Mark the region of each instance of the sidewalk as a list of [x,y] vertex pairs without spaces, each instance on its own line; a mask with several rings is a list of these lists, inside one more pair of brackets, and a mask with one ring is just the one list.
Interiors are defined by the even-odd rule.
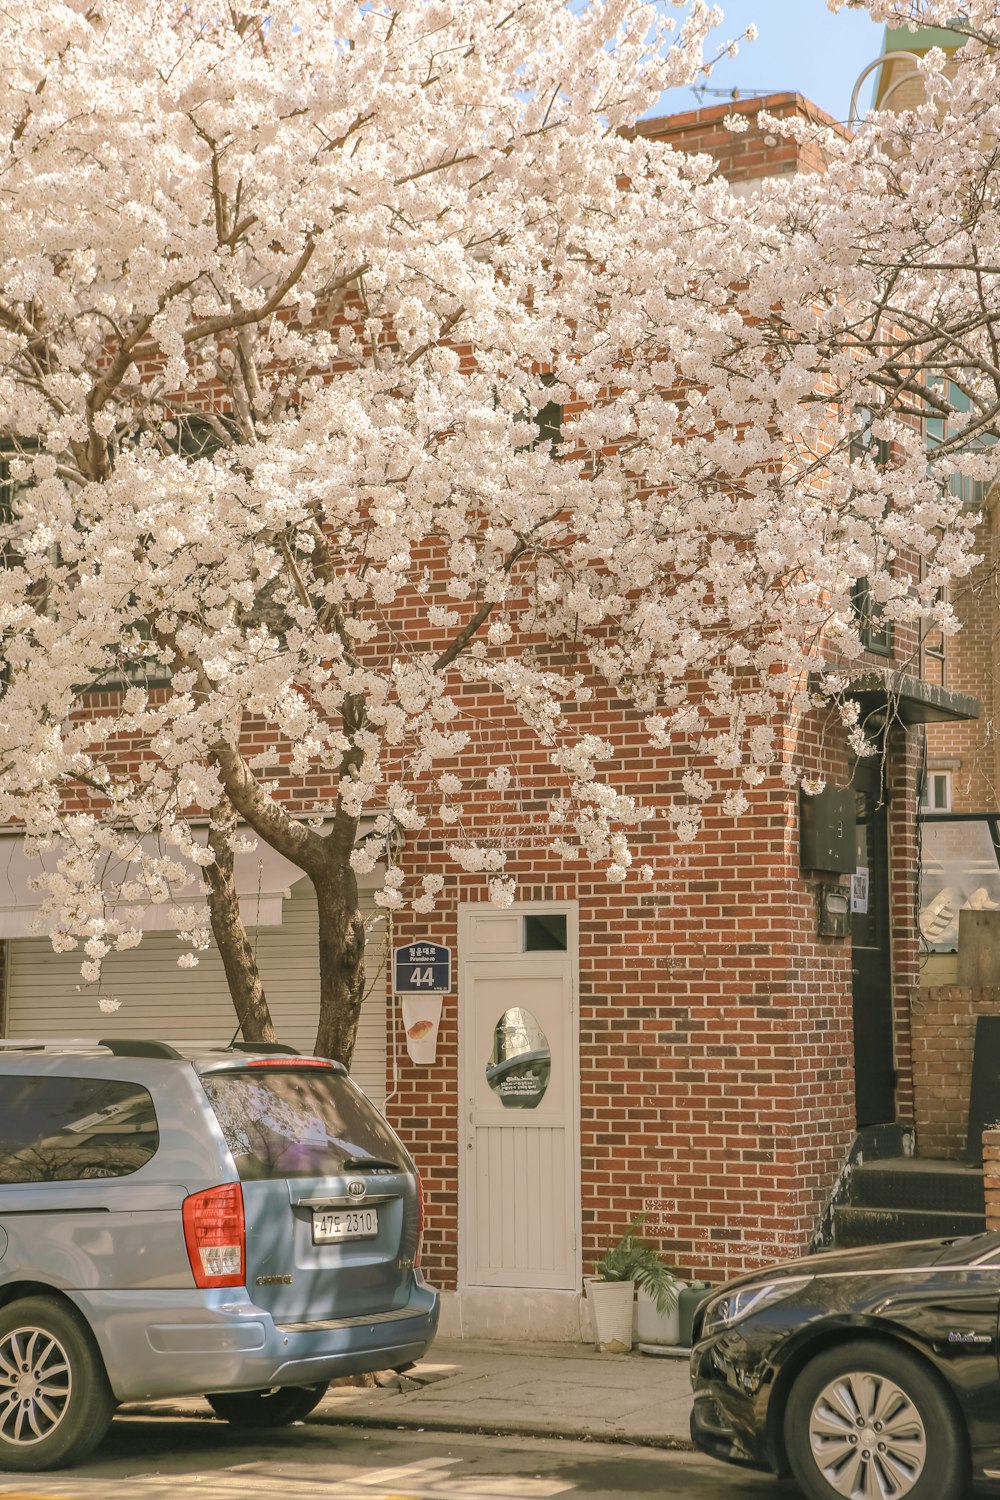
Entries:
[[[631,1443],[668,1448],[689,1447],[690,1391],[686,1356],[604,1355],[587,1345],[503,1343],[438,1339],[425,1359],[404,1375],[379,1375],[376,1387],[334,1386],[307,1420],[377,1427],[500,1433]],[[183,1410],[185,1415],[208,1412],[204,1402],[174,1402],[128,1407],[129,1412]]]
[[371,1389],[333,1388],[314,1414],[327,1419],[382,1425],[582,1438],[669,1447],[689,1446],[690,1390],[687,1357],[600,1354],[588,1345],[495,1343],[437,1340],[422,1362],[405,1375],[389,1377],[390,1385]]

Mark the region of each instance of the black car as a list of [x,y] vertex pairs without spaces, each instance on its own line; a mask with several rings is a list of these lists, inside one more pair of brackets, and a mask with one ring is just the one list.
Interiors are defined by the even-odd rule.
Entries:
[[998,1317],[1000,1313],[1000,1232],[951,1241],[923,1241],[820,1254],[747,1275],[721,1288],[700,1306],[694,1321],[691,1373],[694,1396],[690,1433],[697,1448],[716,1458],[780,1474],[790,1471],[809,1500],[957,1500],[970,1481],[1000,1479],[1000,1368],[998,1362]]

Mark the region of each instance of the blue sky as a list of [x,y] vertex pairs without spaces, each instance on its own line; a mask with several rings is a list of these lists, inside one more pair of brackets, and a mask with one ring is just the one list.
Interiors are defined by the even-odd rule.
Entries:
[[[741,47],[738,58],[721,61],[706,84],[709,89],[740,89],[742,93],[798,91],[839,120],[846,119],[852,91],[860,71],[882,51],[883,28],[872,23],[866,12],[842,11],[835,16],[827,8],[825,0],[718,0],[726,19],[717,34],[720,41],[739,34],[750,20],[757,24],[759,40]],[[710,93],[698,97],[689,89],[679,89],[663,95],[656,115],[724,103],[724,96]],[[861,93],[861,111],[870,103],[873,74],[868,77]]]

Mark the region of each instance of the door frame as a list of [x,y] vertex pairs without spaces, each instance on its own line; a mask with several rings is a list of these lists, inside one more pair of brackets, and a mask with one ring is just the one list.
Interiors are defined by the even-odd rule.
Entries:
[[[477,1064],[469,1053],[470,1017],[470,996],[469,969],[476,963],[515,965],[518,959],[543,962],[556,957],[568,961],[569,1009],[567,1036],[573,1085],[567,1126],[574,1166],[570,1190],[573,1218],[571,1238],[575,1295],[582,1289],[582,1232],[580,1062],[579,991],[579,934],[578,901],[516,901],[508,908],[499,909],[486,902],[461,902],[458,911],[458,1213],[457,1291],[495,1292],[499,1295],[518,1294],[520,1289],[488,1286],[471,1280],[469,1259],[472,1240],[470,1214],[470,1182],[472,1125],[470,1102],[471,1069]],[[558,950],[470,952],[472,918],[490,913],[508,915],[565,914],[567,918],[567,946],[564,954]]]
[[[852,930],[852,1028],[855,1069],[855,1108],[858,1129],[873,1124],[894,1123],[898,1114],[898,1082],[896,1064],[896,1029],[891,914],[891,855],[888,798],[885,773],[886,750],[883,744],[876,755],[856,762],[852,781],[857,794],[865,797],[868,804],[867,828],[871,852],[869,887],[874,942],[867,944],[857,943]],[[861,1118],[874,1112],[879,1119]]]

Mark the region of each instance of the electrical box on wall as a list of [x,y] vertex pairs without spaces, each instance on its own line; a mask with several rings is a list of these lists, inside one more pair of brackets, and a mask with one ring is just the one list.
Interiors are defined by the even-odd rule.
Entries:
[[818,929],[820,936],[843,937],[851,932],[851,908],[849,888],[823,882],[819,889],[819,916]]
[[855,795],[854,790],[829,786],[815,796],[800,792],[800,865],[802,869],[851,874],[856,870]]

